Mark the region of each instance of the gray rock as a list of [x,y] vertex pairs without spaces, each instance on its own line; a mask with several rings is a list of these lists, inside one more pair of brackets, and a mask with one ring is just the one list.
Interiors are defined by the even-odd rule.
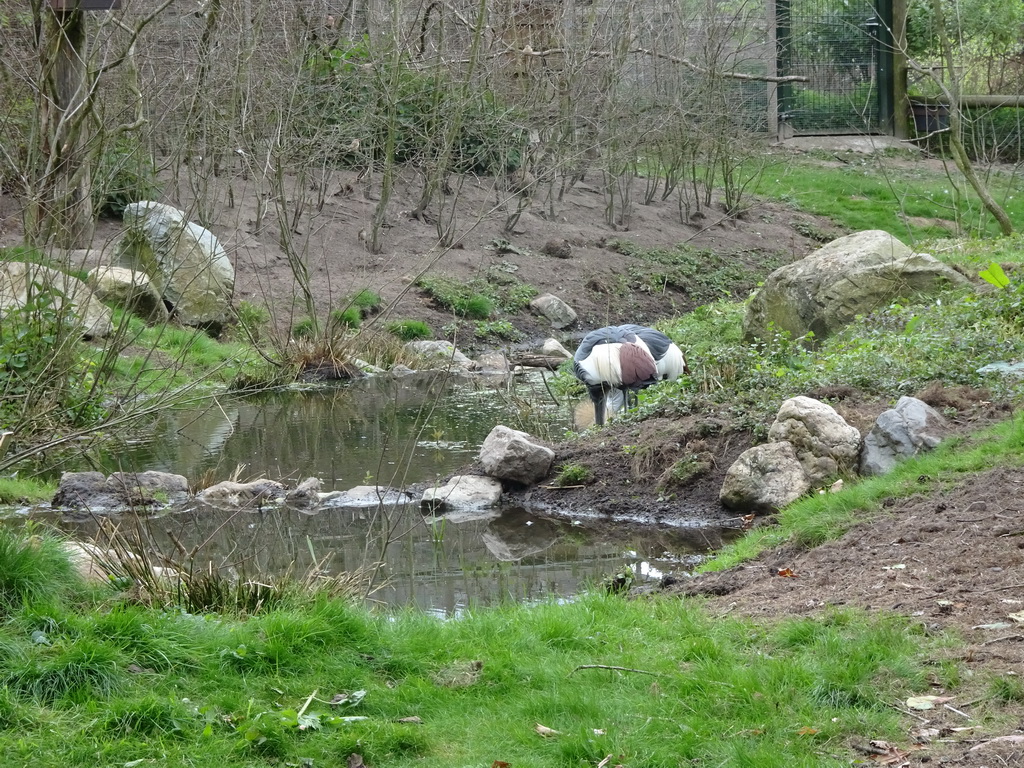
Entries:
[[67,311],[71,316],[68,321],[78,320],[85,338],[104,338],[110,335],[113,328],[110,309],[106,307],[86,284],[77,278],[53,268],[24,262],[2,262],[0,266],[0,321],[11,312],[25,308],[40,289],[50,302],[48,308],[58,312]]
[[500,480],[506,480],[526,485],[539,481],[549,473],[555,454],[551,449],[533,442],[529,434],[497,424],[491,431],[482,444],[479,456],[480,461],[486,474]]
[[1024,377],[1024,362],[1010,363],[1001,361],[988,364],[978,369],[976,373],[995,373],[1008,376]]
[[780,408],[775,421],[769,431],[769,441],[786,441],[792,445],[811,486],[817,486],[841,472],[853,472],[858,464],[861,437],[859,431],[844,420],[831,406],[809,397],[799,396],[785,401]]
[[320,500],[320,491],[322,484],[320,479],[315,477],[309,477],[303,481],[293,489],[287,491],[285,495],[285,503],[292,506],[299,507],[314,507],[319,506]]
[[727,471],[720,492],[720,500],[724,506],[735,511],[762,513],[777,511],[803,496],[811,489],[802,465],[793,446],[784,440],[753,447],[742,453]]
[[216,237],[208,230],[187,220],[183,212],[171,206],[149,201],[126,205],[124,218],[127,229],[118,246],[117,265],[147,274],[163,300],[171,305],[174,317],[183,324],[218,333],[230,317],[230,303],[234,288],[235,275],[233,265]]
[[541,353],[548,356],[557,357],[562,357],[565,359],[572,359],[573,355],[557,340],[553,338],[548,338],[543,343],[541,349]]
[[493,351],[482,354],[477,358],[476,365],[477,369],[486,373],[507,373],[510,369],[509,361],[503,353],[496,351]]
[[101,472],[69,472],[63,474],[52,502],[53,506],[74,509],[82,509],[98,512],[121,511],[152,507],[182,501],[188,494],[188,480],[180,475],[151,471],[139,473],[115,473],[106,478]]
[[422,359],[425,365],[433,367],[449,368],[466,371],[473,370],[476,365],[473,361],[455,347],[451,342],[444,340],[419,340],[407,342],[404,346]]
[[287,490],[285,486],[279,482],[267,479],[261,479],[244,483],[232,481],[223,481],[207,488],[196,495],[197,500],[212,506],[232,508],[256,508],[278,503],[286,496]]
[[356,486],[345,491],[337,491],[321,495],[321,503],[323,507],[338,508],[375,508],[382,505],[387,506],[396,506],[408,503],[412,500],[412,496],[407,492],[383,486]]
[[544,317],[550,321],[553,328],[560,330],[573,325],[577,320],[577,314],[566,302],[552,294],[543,294],[533,299],[530,303],[530,307],[535,313]]
[[87,282],[102,301],[115,305],[134,314],[151,326],[169,321],[170,314],[159,293],[145,274],[121,267],[103,266],[89,270]]
[[865,476],[880,475],[889,472],[900,460],[934,449],[949,432],[950,428],[945,418],[936,410],[919,399],[903,396],[895,407],[882,413],[866,436],[860,459],[860,473]]
[[919,298],[932,295],[951,285],[966,284],[967,279],[927,254],[915,253],[887,232],[874,230],[861,232],[837,239],[802,260],[775,270],[748,303],[743,323],[744,334],[747,339],[768,338],[772,327],[789,332],[794,339],[812,332],[817,340],[824,339],[852,321],[858,314],[865,314],[903,298]]
[[500,499],[502,488],[500,481],[490,477],[467,475],[455,475],[443,486],[426,489],[421,500],[421,508],[436,514],[462,510],[475,510],[492,507],[497,504]]

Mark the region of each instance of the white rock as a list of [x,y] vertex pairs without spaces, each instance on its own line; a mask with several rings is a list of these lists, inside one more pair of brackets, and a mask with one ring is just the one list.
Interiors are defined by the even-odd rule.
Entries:
[[492,507],[499,502],[502,491],[501,482],[491,477],[468,475],[455,475],[443,486],[426,489],[421,500],[421,507],[428,511],[446,513],[456,510],[473,510]]
[[769,441],[787,441],[793,446],[811,485],[816,486],[844,471],[853,471],[857,466],[861,437],[859,431],[844,420],[831,406],[809,397],[799,396],[785,401],[780,408],[775,421],[769,431]]

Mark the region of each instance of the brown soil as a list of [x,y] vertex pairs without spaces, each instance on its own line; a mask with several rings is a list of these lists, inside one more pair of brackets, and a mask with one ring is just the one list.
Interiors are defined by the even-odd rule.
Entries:
[[[740,614],[768,619],[800,615],[820,615],[833,606],[851,606],[874,612],[890,612],[914,618],[928,634],[947,632],[964,639],[966,647],[956,648],[943,657],[963,665],[963,681],[946,706],[915,713],[899,700],[891,704],[907,712],[907,739],[896,746],[907,759],[883,765],[1010,766],[1024,764],[1024,740],[986,743],[995,736],[1020,735],[1024,706],[1020,700],[1001,704],[985,697],[994,681],[1003,679],[1018,687],[1024,657],[1024,627],[1008,615],[1024,612],[1024,469],[991,470],[960,479],[940,493],[926,493],[907,499],[887,501],[877,519],[855,527],[840,539],[808,550],[789,546],[773,551],[743,566],[666,586],[668,593],[707,596],[706,606],[714,614]],[[950,694],[936,681],[930,694],[942,696]]]
[[[411,174],[398,184],[389,204],[380,254],[371,253],[367,241],[370,222],[380,194],[379,184],[342,170],[330,175],[321,207],[308,179],[288,179],[288,216],[301,209],[297,225],[281,227],[268,185],[261,186],[235,168],[203,183],[204,205],[196,204],[195,189],[165,173],[163,202],[177,206],[212,230],[229,254],[236,268],[235,304],[243,300],[271,308],[277,328],[285,333],[307,311],[303,293],[281,243],[288,239],[309,270],[308,292],[320,316],[340,306],[364,288],[380,294],[388,308],[370,324],[393,319],[425,320],[441,338],[455,318],[412,284],[424,272],[465,282],[488,274],[509,277],[568,300],[580,316],[577,326],[559,335],[547,321],[526,311],[506,317],[523,335],[522,347],[556,334],[569,346],[587,330],[606,324],[629,322],[651,324],[722,296],[721,289],[743,297],[770,268],[806,256],[818,243],[802,232],[822,238],[844,234],[829,222],[774,203],[751,200],[741,215],[727,215],[718,202],[694,212],[685,223],[675,196],[642,205],[643,185],[634,185],[632,212],[626,223],[608,224],[600,178],[587,178],[567,191],[561,200],[549,199],[547,187],[534,190],[534,197],[509,232],[503,228],[522,198],[499,190],[500,184],[490,178],[465,178],[444,198],[445,209],[458,209],[452,248],[438,248],[438,222],[445,214],[435,203],[422,217],[413,218],[423,180]],[[734,285],[716,286],[717,294],[676,289],[658,291],[658,266],[615,250],[615,239],[647,247],[688,246],[730,256],[730,263],[749,272],[751,278]],[[118,218],[100,221],[91,252],[74,252],[72,268],[88,268],[112,260],[112,247],[123,228]],[[0,195],[0,247],[21,243],[20,207],[9,195]],[[478,341],[469,330],[455,340],[469,353],[501,344],[500,340]]]

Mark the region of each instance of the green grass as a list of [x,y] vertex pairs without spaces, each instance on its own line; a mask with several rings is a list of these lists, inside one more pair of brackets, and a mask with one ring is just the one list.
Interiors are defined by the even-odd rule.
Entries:
[[56,491],[56,486],[50,483],[44,483],[34,478],[0,477],[0,504],[10,505],[22,503],[33,503],[51,500]]
[[409,341],[429,339],[433,337],[433,333],[428,324],[422,321],[414,320],[396,320],[388,323],[386,327],[387,331],[403,341]]
[[764,433],[784,399],[827,387],[854,387],[869,395],[896,399],[901,395],[914,395],[931,382],[987,388],[997,398],[1015,401],[1024,396],[1024,379],[977,372],[989,363],[1024,359],[1024,323],[1020,309],[1024,298],[1024,282],[1018,279],[1003,291],[980,291],[972,287],[951,289],[927,304],[895,303],[854,322],[812,350],[781,334],[757,345],[742,342],[743,303],[724,302],[703,306],[686,316],[660,324],[661,328],[679,343],[693,372],[674,383],[664,384],[641,393],[641,415],[660,409],[671,413],[718,412],[760,435]]
[[[802,211],[829,218],[848,231],[884,229],[909,244],[932,238],[948,237],[949,232],[941,226],[923,222],[916,223],[906,218],[931,219],[960,222],[964,232],[977,236],[998,235],[998,228],[950,162],[950,168],[955,184],[942,172],[917,165],[910,168],[887,168],[887,157],[870,157],[848,152],[843,167],[823,167],[813,158],[800,159],[790,156],[769,163],[753,191],[758,195],[787,202]],[[1019,178],[1002,172],[994,172],[986,179],[992,193],[1018,227],[1024,225],[1024,196]]]
[[[44,766],[124,765],[140,760],[169,765],[265,766],[341,764],[358,752],[368,765],[435,767],[505,763],[550,767],[598,763],[610,754],[625,765],[736,764],[772,766],[849,764],[851,739],[900,739],[905,731],[892,701],[928,690],[936,642],[899,619],[842,612],[768,626],[730,617],[709,618],[697,605],[670,598],[632,600],[592,593],[572,603],[512,606],[471,613],[447,623],[412,611],[387,617],[327,599],[306,600],[245,619],[144,608],[109,594],[96,604],[81,595],[60,602],[30,603],[0,629],[0,751],[5,763]],[[587,664],[625,667],[629,671],[578,667]],[[536,732],[538,723],[558,732],[548,737]]]

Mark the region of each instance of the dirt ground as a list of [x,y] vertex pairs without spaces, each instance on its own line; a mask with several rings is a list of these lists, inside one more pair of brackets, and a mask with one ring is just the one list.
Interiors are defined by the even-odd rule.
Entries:
[[[650,324],[721,296],[693,295],[685,290],[656,291],[657,270],[640,259],[617,252],[609,243],[619,239],[644,247],[684,245],[728,255],[733,262],[763,276],[763,263],[782,264],[806,256],[821,240],[845,234],[829,222],[770,202],[755,202],[739,216],[728,216],[717,201],[684,219],[676,196],[643,204],[644,189],[638,182],[632,189],[633,206],[626,222],[609,224],[600,174],[595,172],[558,197],[558,186],[537,185],[529,199],[503,190],[500,180],[470,177],[454,180],[443,210],[434,204],[423,217],[413,218],[423,180],[410,172],[397,186],[388,206],[380,254],[369,252],[369,225],[381,193],[378,180],[339,170],[318,180],[289,178],[283,203],[265,183],[235,168],[201,182],[186,183],[183,174],[162,173],[164,192],[160,201],[177,206],[216,235],[236,266],[235,303],[245,301],[269,307],[278,328],[285,331],[307,313],[303,293],[282,243],[287,241],[308,269],[308,292],[320,314],[341,306],[360,289],[371,289],[383,298],[386,310],[368,322],[382,325],[389,319],[424,320],[440,339],[455,318],[412,284],[423,273],[466,281],[489,274],[514,279],[565,299],[578,312],[578,324],[558,334],[547,321],[526,311],[506,317],[523,335],[518,348],[531,348],[548,336],[557,335],[570,349],[588,329],[620,322]],[[72,252],[71,267],[88,268],[113,261],[113,247],[124,228],[119,219],[101,219],[90,251]],[[0,247],[21,243],[20,207],[10,195],[0,195]],[[480,341],[470,329],[460,332],[457,342],[468,354],[501,344],[500,340]],[[449,250],[438,246],[438,223],[455,209],[454,243]],[[744,296],[755,285],[753,280],[729,287],[736,296]],[[522,202],[525,208],[510,231],[505,225]],[[545,254],[552,249],[567,259]]]
[[[527,348],[553,334],[571,350],[582,333],[597,326],[627,322],[651,323],[707,302],[682,290],[659,293],[631,289],[636,274],[650,266],[607,247],[617,237],[644,246],[688,245],[729,255],[755,272],[759,264],[788,262],[809,254],[822,238],[844,235],[829,222],[770,203],[756,203],[739,218],[726,216],[716,204],[683,222],[675,199],[640,205],[643,189],[633,188],[637,203],[627,224],[608,224],[600,178],[587,178],[557,201],[539,191],[509,233],[502,228],[518,199],[503,207],[491,180],[466,178],[450,200],[458,199],[457,240],[451,250],[437,249],[437,209],[424,219],[411,218],[419,186],[413,181],[399,189],[390,205],[382,253],[373,255],[366,247],[366,231],[379,191],[373,182],[340,172],[327,179],[321,207],[307,180],[293,184],[285,209],[305,211],[296,224],[282,227],[265,189],[237,171],[212,180],[204,194],[214,203],[199,207],[189,186],[169,178],[163,201],[179,206],[214,230],[236,264],[236,299],[270,306],[280,328],[304,314],[299,289],[281,243],[288,238],[309,263],[309,292],[317,307],[335,307],[362,288],[380,293],[388,307],[377,319],[423,319],[438,333],[454,319],[411,285],[426,270],[465,281],[495,269],[568,301],[577,311],[580,323],[562,334],[526,311],[510,319],[527,339],[518,347]],[[814,614],[842,605],[903,614],[921,622],[928,632],[953,632],[969,643],[961,660],[968,674],[954,698],[932,711],[914,711],[894,700],[906,716],[907,738],[893,747],[857,745],[867,765],[938,765],[966,768],[1024,765],[1024,740],[989,741],[996,736],[1024,736],[1024,701],[978,705],[979,696],[996,680],[1010,681],[1007,689],[1023,692],[1024,627],[1008,616],[1024,611],[1024,470],[1005,470],[961,478],[943,491],[890,502],[877,520],[859,526],[838,541],[807,551],[783,548],[735,570],[664,585],[666,592],[699,596],[713,614],[739,613],[765,618]],[[574,489],[542,485],[521,493],[531,505],[655,523],[696,511],[708,521],[739,528],[743,522],[719,506],[717,496],[724,471],[752,439],[714,415],[616,424],[575,442],[556,446],[556,465],[578,461],[593,468],[596,481]],[[957,407],[956,427],[963,434],[1009,414],[980,393],[935,391],[921,395],[939,407]],[[826,397],[862,434],[889,404],[850,393],[792,393]],[[115,220],[100,222],[95,249],[75,256],[85,268],[108,261],[121,224]],[[19,243],[20,223],[16,201],[0,196],[0,246]],[[698,468],[690,479],[669,478],[669,467],[689,456]],[[569,259],[544,254],[548,243],[569,244]],[[455,341],[468,352],[480,351],[481,343],[465,333]],[[815,151],[846,151],[828,143]]]

